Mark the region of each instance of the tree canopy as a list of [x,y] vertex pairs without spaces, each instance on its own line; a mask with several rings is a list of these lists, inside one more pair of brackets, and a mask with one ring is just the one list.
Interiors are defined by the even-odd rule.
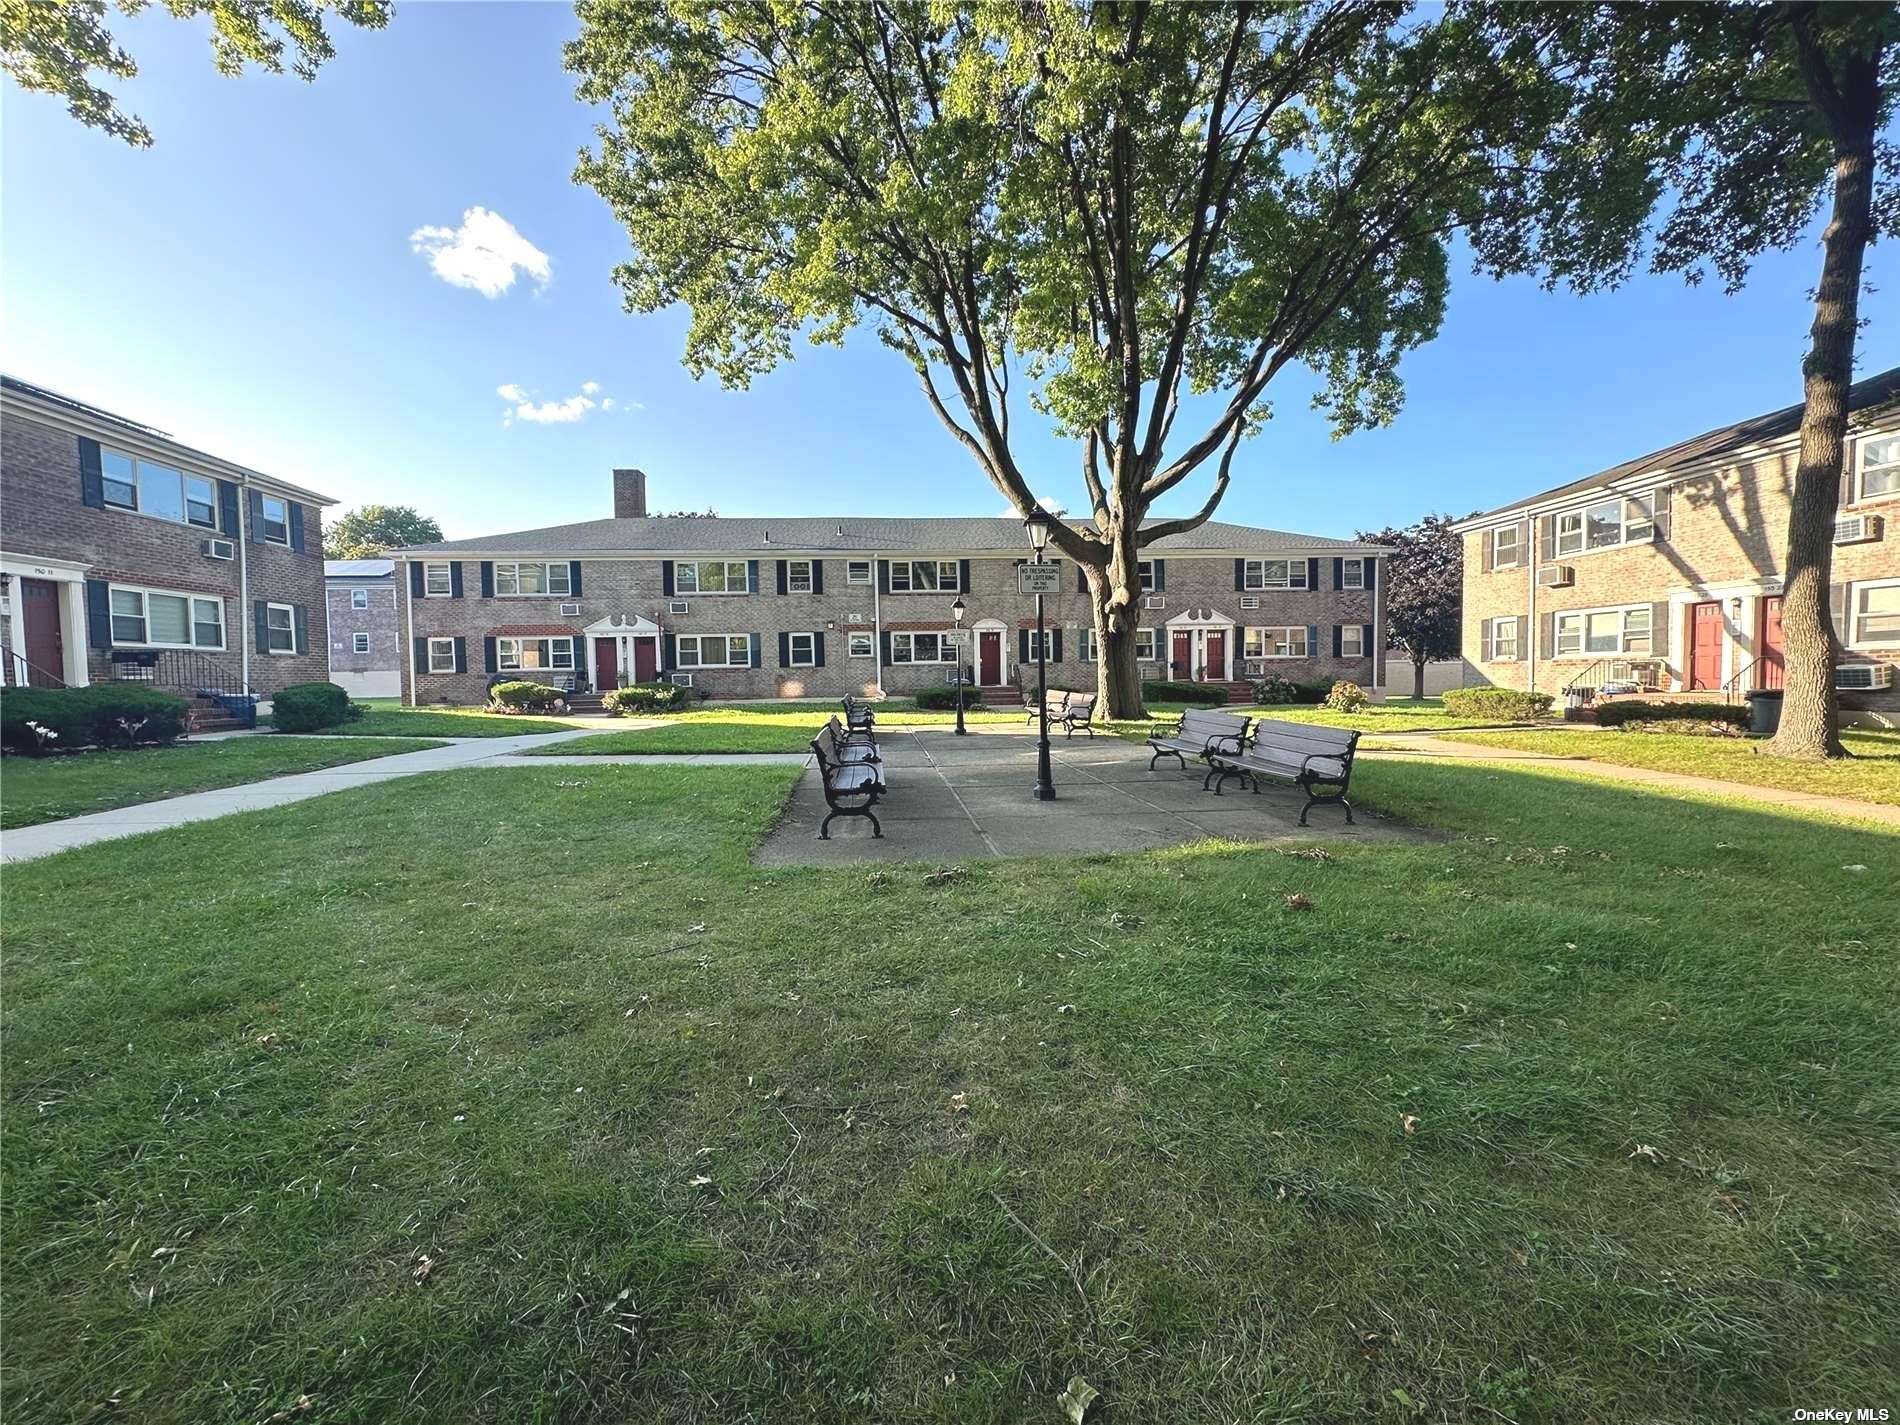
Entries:
[[1453,531],[1454,518],[1448,514],[1433,514],[1410,526],[1358,533],[1359,540],[1389,546],[1392,551],[1386,563],[1384,631],[1388,645],[1403,650],[1415,669],[1415,692],[1422,696],[1423,668],[1429,662],[1458,656],[1461,650],[1463,538]]
[[412,507],[374,504],[346,512],[326,522],[323,541],[325,557],[335,559],[358,559],[375,557],[391,549],[441,541],[444,533],[436,519],[422,515]]

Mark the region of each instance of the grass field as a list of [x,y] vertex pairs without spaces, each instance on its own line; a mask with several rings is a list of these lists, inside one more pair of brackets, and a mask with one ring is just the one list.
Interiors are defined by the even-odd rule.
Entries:
[[550,718],[491,714],[480,708],[430,707],[411,709],[392,699],[360,700],[367,710],[361,718],[336,727],[324,729],[322,735],[363,736],[492,737],[553,733],[570,729],[577,724]]
[[1841,735],[1851,758],[1820,764],[1791,761],[1768,754],[1760,743],[1747,740],[1626,731],[1540,731],[1461,734],[1457,741],[1721,779],[1746,784],[1817,793],[1900,806],[1900,732],[1848,730]]
[[[703,754],[784,753],[807,752],[809,743],[837,708],[737,705],[700,708],[667,717],[662,725],[609,732],[544,749],[546,755]],[[954,725],[956,715],[901,706],[878,706],[877,723],[880,728]],[[1022,729],[1025,720],[1019,711],[965,711],[968,725],[1010,725]]]
[[425,740],[368,743],[317,738],[282,739],[236,738],[132,751],[97,751],[51,758],[8,757],[0,765],[0,828],[15,828],[182,795],[443,745]]
[[1534,769],[1369,761],[1355,800],[1441,829],[1441,841],[1333,848],[1325,860],[1219,843],[1133,856],[870,870],[759,870],[746,859],[796,774],[790,769],[574,767],[439,773],[9,868],[0,1162],[7,1420],[287,1421],[1058,1422],[1055,1394],[1078,1373],[1104,1393],[1101,1421],[1589,1421],[1786,1420],[1797,1403],[1891,1403],[1900,1338],[1900,1072],[1895,1067],[1898,837]]

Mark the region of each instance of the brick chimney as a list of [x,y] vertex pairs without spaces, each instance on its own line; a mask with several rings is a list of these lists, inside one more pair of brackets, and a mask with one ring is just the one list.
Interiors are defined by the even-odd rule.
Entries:
[[646,489],[646,477],[643,471],[635,469],[616,468],[613,472],[613,512],[615,518],[643,518],[647,516]]

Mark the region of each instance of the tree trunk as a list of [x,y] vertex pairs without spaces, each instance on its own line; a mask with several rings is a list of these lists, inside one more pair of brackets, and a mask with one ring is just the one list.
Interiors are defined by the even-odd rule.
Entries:
[[1136,647],[1141,601],[1137,548],[1132,529],[1115,529],[1111,540],[1108,565],[1104,568],[1086,567],[1098,648],[1097,685],[1099,705],[1110,719],[1138,719],[1145,716]]
[[1832,538],[1839,498],[1864,252],[1870,236],[1873,177],[1873,67],[1865,68],[1866,95],[1855,92],[1858,65],[1850,58],[1845,106],[1854,118],[1851,134],[1835,126],[1835,187],[1808,355],[1803,363],[1804,397],[1799,459],[1789,518],[1782,615],[1785,655],[1785,691],[1781,722],[1769,748],[1780,756],[1813,759],[1843,756],[1838,731],[1838,699],[1832,678],[1839,645],[1829,609]]
[[1412,660],[1414,672],[1414,701],[1422,701],[1425,696],[1425,675],[1426,659],[1414,656]]

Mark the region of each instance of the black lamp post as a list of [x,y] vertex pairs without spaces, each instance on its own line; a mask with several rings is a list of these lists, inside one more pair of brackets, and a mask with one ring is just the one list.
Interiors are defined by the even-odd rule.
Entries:
[[[1055,799],[1056,794],[1052,779],[1046,695],[1047,691],[1046,668],[1047,638],[1044,614],[1044,596],[1039,591],[1036,596],[1037,616],[1037,660],[1039,687],[1038,709],[1039,717],[1038,774],[1034,795],[1037,800],[1046,801]],[[1025,519],[1024,524],[1038,565],[1042,565],[1052,522],[1051,516],[1038,505]]]
[[963,599],[959,596],[951,607],[958,646],[956,720],[955,733],[960,736],[967,735],[964,716],[966,681],[962,664],[962,627],[967,608]]

